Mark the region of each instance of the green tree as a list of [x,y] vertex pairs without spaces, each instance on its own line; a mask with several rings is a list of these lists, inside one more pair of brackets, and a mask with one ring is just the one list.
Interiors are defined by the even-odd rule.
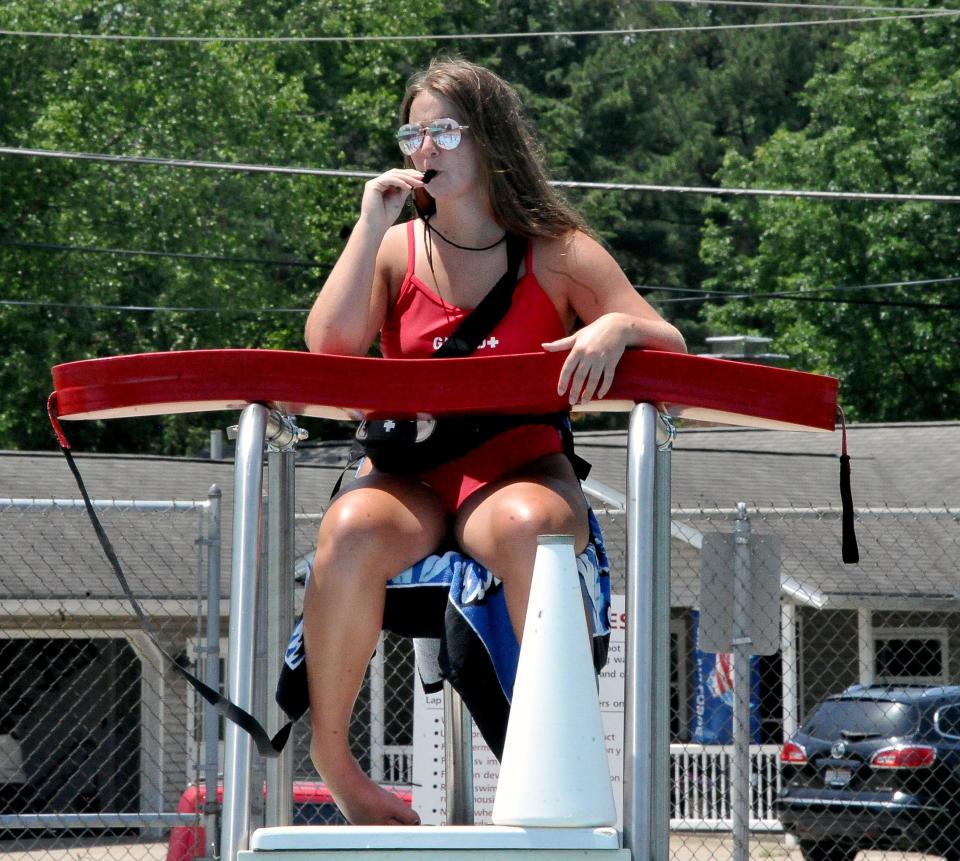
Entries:
[[[834,57],[833,41],[847,31],[821,27],[725,31],[654,32],[636,35],[568,36],[461,43],[456,47],[468,56],[493,67],[519,87],[542,138],[557,179],[647,184],[712,186],[728,148],[747,156],[779,127],[801,128],[809,116],[798,95],[814,71],[816,58]],[[636,285],[695,287],[712,272],[698,256],[705,198],[697,195],[575,190],[569,193]],[[480,32],[571,31],[773,23],[784,16],[781,10],[691,7],[663,4],[625,4],[611,0],[505,0],[473,5],[471,26]],[[682,327],[693,344],[705,333],[696,311],[685,305],[661,303],[658,308]],[[664,294],[648,293],[655,304]]]
[[[712,328],[774,335],[780,352],[788,353],[799,367],[835,374],[842,381],[841,400],[853,417],[872,421],[948,419],[959,416],[960,318],[956,312],[957,282],[851,291],[845,287],[956,277],[960,239],[960,208],[953,203],[826,201],[804,198],[767,198],[714,204],[702,248],[703,261],[718,272],[706,286],[758,294],[754,301],[732,301],[705,309],[705,318]],[[780,130],[748,160],[730,152],[721,177],[726,185],[954,195],[960,186],[960,154],[956,147],[960,124],[960,35],[952,21],[893,22],[865,32],[845,50],[839,69],[815,75],[804,94],[812,119],[802,130]],[[805,291],[796,298],[762,298],[775,291]],[[910,307],[916,303],[952,305],[952,309]]]
[[[307,308],[341,247],[344,227],[353,221],[360,192],[357,181],[6,157],[0,160],[0,296],[0,336],[6,348],[0,371],[0,445],[9,448],[50,448],[52,439],[39,416],[49,385],[49,368],[58,362],[140,351],[245,346],[301,349],[303,314],[271,313],[271,309]],[[432,46],[374,42],[328,43],[139,42],[4,38],[0,44],[0,80],[6,94],[0,110],[0,139],[8,146],[282,165],[380,167],[397,160],[390,134],[407,67],[420,63]],[[307,4],[280,2],[251,4],[237,0],[182,0],[158,5],[149,1],[114,4],[74,0],[51,4],[35,0],[10,0],[0,11],[0,25],[7,29],[98,33],[212,35],[392,34],[428,31],[440,4],[359,0]],[[150,421],[120,421],[72,426],[72,435],[87,449],[183,452],[202,442],[211,423],[191,416]],[[82,252],[33,247],[37,243],[75,248],[128,249],[207,256],[215,259]],[[184,308],[174,312],[111,311],[92,307],[108,305]]]

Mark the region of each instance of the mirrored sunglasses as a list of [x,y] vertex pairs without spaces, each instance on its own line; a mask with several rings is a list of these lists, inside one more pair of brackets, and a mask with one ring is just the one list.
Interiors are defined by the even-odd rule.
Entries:
[[462,137],[462,131],[470,127],[461,125],[451,118],[440,118],[424,124],[409,123],[400,127],[397,132],[397,139],[399,147],[404,155],[410,156],[417,152],[423,144],[425,136],[428,133],[436,145],[445,150],[452,150],[458,146]]

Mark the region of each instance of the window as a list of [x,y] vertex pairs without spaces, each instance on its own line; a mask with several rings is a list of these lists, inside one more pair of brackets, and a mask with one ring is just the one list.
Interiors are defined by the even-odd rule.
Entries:
[[824,740],[834,740],[841,737],[846,733],[853,733],[867,737],[892,737],[909,735],[916,731],[919,715],[917,707],[910,704],[884,700],[862,699],[842,699],[823,701],[804,724],[804,731],[812,737]]
[[875,629],[874,634],[875,678],[878,683],[945,684],[947,680],[948,655],[947,650],[947,632],[945,628],[924,629]]

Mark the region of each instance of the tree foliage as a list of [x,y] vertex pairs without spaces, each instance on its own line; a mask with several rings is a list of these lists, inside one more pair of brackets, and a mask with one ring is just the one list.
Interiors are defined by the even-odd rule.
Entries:
[[[0,142],[5,146],[230,162],[379,170],[400,163],[392,135],[404,81],[435,54],[454,53],[488,65],[519,86],[557,179],[672,185],[767,184],[800,187],[944,191],[957,188],[956,36],[948,22],[846,29],[804,28],[528,38],[456,39],[460,33],[550,32],[774,21],[784,10],[587,0],[324,0],[309,4],[287,0],[172,0],[163,4],[98,0],[7,0],[0,8],[0,27],[10,30],[128,34],[342,36],[448,34],[443,41],[139,42],[4,37],[0,42]],[[47,449],[54,443],[41,418],[53,363],[131,352],[240,346],[301,349],[303,318],[356,217],[360,181],[0,156],[0,335],[6,348],[0,368],[0,447]],[[705,196],[590,190],[569,192],[636,285],[768,291],[949,275],[956,255],[956,207],[772,200],[718,204]],[[848,400],[861,418],[950,416],[949,368],[955,366],[956,325],[949,314],[888,307],[772,301],[709,308],[669,302],[669,294],[645,291],[698,348],[701,336],[744,330],[772,334],[800,366],[839,373],[861,393]],[[72,425],[71,434],[84,449],[184,453],[202,444],[208,429],[236,417],[186,417]],[[920,377],[930,382],[908,412],[902,410]],[[924,294],[931,301],[947,297],[946,286]]]
[[[0,307],[0,337],[7,346],[0,373],[0,446],[47,449],[53,440],[39,418],[54,363],[130,352],[240,346],[300,349],[304,314],[273,311],[308,307],[342,243],[342,231],[353,219],[359,196],[358,184],[329,179],[8,157],[0,161],[4,193],[0,202],[0,282],[5,301],[33,303]],[[409,69],[425,60],[431,45],[411,50],[403,43],[276,43],[92,41],[6,38],[0,44],[0,79],[6,96],[0,108],[0,139],[7,145],[54,150],[276,165],[378,167],[394,156],[390,139],[397,97]],[[231,35],[418,32],[440,8],[428,2],[245,3],[240,0],[188,0],[161,4],[10,0],[0,14],[7,29],[132,34]],[[86,424],[70,429],[90,449],[183,451],[206,435],[197,418]],[[96,253],[29,247],[37,243],[81,249],[121,249],[209,256],[217,259]],[[159,312],[128,310],[135,306],[185,309]]]
[[[703,260],[717,271],[705,286],[757,294],[756,301],[709,306],[705,315],[710,327],[775,335],[777,346],[801,367],[837,375],[843,383],[842,398],[852,416],[868,420],[956,419],[960,400],[960,319],[956,312],[957,282],[859,290],[851,287],[956,277],[960,240],[960,208],[955,204],[911,202],[895,203],[777,198],[717,204],[704,235]],[[811,119],[801,130],[780,129],[748,160],[730,153],[723,171],[723,182],[738,186],[954,195],[960,187],[960,126],[960,35],[952,22],[890,23],[866,32],[845,49],[839,68],[812,77],[803,97]],[[761,296],[782,291],[804,291],[797,296],[772,300]]]

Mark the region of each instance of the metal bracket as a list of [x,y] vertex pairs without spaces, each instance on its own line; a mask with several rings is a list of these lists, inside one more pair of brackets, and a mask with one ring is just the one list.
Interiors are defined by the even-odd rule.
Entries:
[[306,430],[297,426],[291,417],[279,410],[272,410],[268,417],[265,439],[267,450],[279,452],[288,451],[294,449],[298,443],[307,439],[310,435]]
[[671,451],[677,435],[677,429],[671,417],[665,413],[659,413],[659,422],[657,426],[657,449],[660,451]]
[[[307,430],[296,425],[292,418],[280,410],[272,409],[267,418],[265,438],[266,449],[269,451],[280,452],[292,450],[301,442],[308,438],[309,434]],[[238,425],[233,425],[226,428],[228,440],[237,440]]]

